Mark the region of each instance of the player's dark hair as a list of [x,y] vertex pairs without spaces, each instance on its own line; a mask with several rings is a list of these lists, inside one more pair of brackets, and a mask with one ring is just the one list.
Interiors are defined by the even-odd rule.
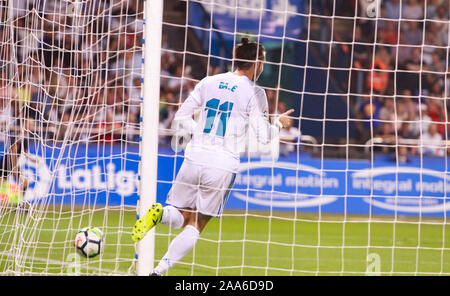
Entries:
[[264,46],[256,42],[249,42],[249,38],[242,38],[241,43],[236,46],[234,50],[235,65],[236,65],[238,69],[245,70],[249,69],[257,60],[264,60],[265,49]]

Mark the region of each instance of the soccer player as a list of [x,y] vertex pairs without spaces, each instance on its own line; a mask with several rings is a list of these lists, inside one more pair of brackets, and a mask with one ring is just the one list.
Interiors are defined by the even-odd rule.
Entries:
[[[191,251],[211,217],[220,217],[234,182],[240,161],[239,155],[249,128],[254,129],[258,141],[268,143],[278,135],[281,128],[289,125],[291,120],[289,116],[294,110],[290,110],[277,117],[273,125],[269,122],[267,97],[264,90],[255,84],[263,70],[266,52],[263,46],[255,42],[249,42],[248,38],[243,38],[240,44],[236,46],[233,53],[237,70],[206,77],[199,82],[174,116],[174,120],[180,127],[193,135],[185,150],[185,159],[167,198],[167,205],[163,208],[161,204],[155,203],[144,216],[137,220],[132,230],[132,240],[136,242],[142,239],[151,228],[160,223],[176,228],[185,228],[170,244],[166,253],[151,275],[163,275],[186,255]],[[193,119],[193,115],[198,109],[202,110],[197,123]]]

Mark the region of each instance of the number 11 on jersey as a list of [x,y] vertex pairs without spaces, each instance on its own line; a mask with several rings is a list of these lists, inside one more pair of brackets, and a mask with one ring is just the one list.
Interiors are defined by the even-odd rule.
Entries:
[[226,130],[228,118],[230,117],[232,108],[233,108],[233,103],[228,101],[221,104],[219,99],[214,98],[206,102],[205,112],[207,110],[207,117],[205,125],[203,132],[206,133],[210,133],[213,127],[214,122],[217,115],[220,114],[220,118],[216,132],[216,136],[224,137]]

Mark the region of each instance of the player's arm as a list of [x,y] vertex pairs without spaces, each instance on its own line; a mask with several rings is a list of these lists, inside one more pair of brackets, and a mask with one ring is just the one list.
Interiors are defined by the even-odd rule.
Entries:
[[268,109],[268,105],[266,96],[264,91],[260,91],[250,100],[248,109],[249,113],[249,123],[250,127],[254,130],[258,141],[264,144],[270,143],[273,139],[278,137],[280,132],[281,128],[288,126],[290,124],[290,120],[289,116],[295,109],[291,109],[286,112],[275,118],[274,124],[269,123]]
[[194,113],[202,106],[201,93],[203,83],[202,79],[195,87],[188,97],[183,103],[180,108],[176,113],[173,121],[177,130],[182,130],[186,131],[190,133],[194,133],[197,124],[193,118]]

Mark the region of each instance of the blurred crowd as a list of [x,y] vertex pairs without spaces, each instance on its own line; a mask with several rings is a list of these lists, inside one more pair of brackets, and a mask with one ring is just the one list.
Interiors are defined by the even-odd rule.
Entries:
[[407,160],[406,156],[421,153],[442,156],[446,154],[446,145],[444,141],[450,137],[450,130],[447,123],[450,106],[447,101],[450,94],[449,25],[449,0],[385,0],[380,2],[378,20],[368,17],[367,12],[369,1],[358,1],[359,17],[355,27],[352,66],[353,67],[351,92],[358,94],[353,106],[355,115],[356,141],[360,143],[366,143],[375,137],[384,141],[377,147],[384,152],[395,153],[398,145],[398,155]]
[[[447,117],[450,107],[446,100],[450,93],[449,20],[450,2],[446,0],[388,0],[380,1],[347,0],[343,1],[321,1],[327,5],[331,5],[330,16],[359,16],[349,19],[354,29],[342,30],[347,36],[340,39],[351,41],[352,47],[345,57],[352,61],[347,67],[352,73],[349,89],[352,95],[352,105],[354,129],[352,143],[366,144],[375,139],[382,140],[374,143],[375,150],[397,155],[400,161],[407,161],[407,156],[422,153],[430,155],[443,156],[447,151],[445,142],[450,136],[450,130],[447,126]],[[168,51],[163,54],[162,68],[164,80],[162,91],[161,128],[168,130],[180,98],[185,98],[194,85],[189,74],[189,68],[185,68]],[[281,153],[288,153],[296,150],[300,133],[296,127],[290,127],[282,132]],[[270,108],[269,113],[275,115],[284,111],[285,103],[278,100],[276,91],[266,90]],[[371,7],[375,2],[380,4],[376,11],[379,17],[370,16]],[[179,78],[183,72],[184,81]],[[183,84],[183,90],[178,89]],[[336,59],[343,58],[337,55]]]
[[[0,130],[3,136],[14,126],[43,138],[56,141],[82,140],[89,141],[109,141],[126,140],[130,143],[138,141],[139,136],[142,60],[143,2],[138,0],[90,0],[72,3],[59,0],[34,1],[33,0],[13,1],[13,10],[8,5],[8,1],[1,1],[0,56]],[[449,21],[449,1],[443,0],[421,0],[380,0],[379,18],[367,17],[369,1],[347,0],[335,8],[337,16],[353,16],[358,11],[354,29],[344,33],[353,42],[350,53],[352,75],[349,88],[355,98],[352,102],[355,129],[354,142],[365,143],[374,138],[384,139],[380,150],[386,152],[398,151],[401,156],[423,152],[434,155],[444,155],[446,151],[443,141],[449,138],[450,130],[447,125],[450,107],[446,100],[450,94]],[[188,95],[200,77],[192,77],[191,68],[183,61],[183,55],[168,49],[167,36],[163,35],[161,62],[160,131],[160,144],[170,144],[170,137],[163,133],[170,131],[173,117],[179,105]],[[282,113],[287,106],[277,99],[277,92],[269,90],[267,94],[272,114]],[[283,131],[286,143],[297,142],[300,133],[294,126]],[[210,64],[208,75],[219,73],[220,69]],[[283,151],[295,151],[295,145],[284,145]]]
[[0,130],[4,139],[11,131],[18,133],[25,133],[30,137],[34,136],[46,141],[105,141],[110,142],[123,139],[132,142],[139,138],[139,125],[141,88],[143,12],[142,1],[136,0],[109,0],[72,2],[56,0],[36,1],[1,1],[1,14],[0,39],[2,43],[0,50]]

